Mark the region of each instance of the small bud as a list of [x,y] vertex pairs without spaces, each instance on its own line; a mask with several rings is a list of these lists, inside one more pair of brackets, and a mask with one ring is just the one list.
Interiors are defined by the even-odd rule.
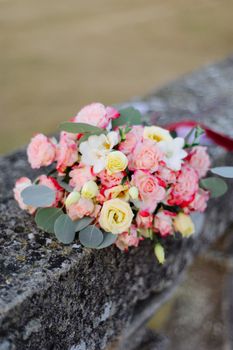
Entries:
[[98,194],[98,187],[96,183],[97,182],[95,182],[91,180],[87,182],[86,182],[83,187],[81,193],[82,197],[88,199],[90,199],[94,197]]
[[135,186],[134,186],[129,189],[129,193],[130,197],[134,200],[137,200],[138,198],[139,192],[137,187]]
[[76,191],[74,191],[70,193],[67,197],[65,201],[65,205],[67,209],[68,208],[72,205],[78,202],[80,198],[80,193]]
[[191,235],[195,232],[195,227],[193,222],[190,216],[183,213],[179,213],[174,219],[174,224],[175,230],[181,233],[183,235],[181,236],[187,237]]
[[165,260],[165,252],[163,246],[161,244],[157,243],[154,248],[154,251],[155,255],[157,258],[160,264],[164,264]]

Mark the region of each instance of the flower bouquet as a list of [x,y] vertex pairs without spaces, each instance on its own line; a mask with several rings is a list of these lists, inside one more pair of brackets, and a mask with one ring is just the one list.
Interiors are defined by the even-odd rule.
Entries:
[[164,263],[165,255],[162,241],[167,235],[174,236],[178,233],[187,238],[196,231],[191,216],[192,212],[204,212],[210,196],[216,197],[225,193],[227,189],[225,182],[219,177],[211,177],[205,178],[208,171],[227,177],[233,177],[232,167],[222,167],[210,169],[210,160],[206,147],[199,144],[203,131],[199,126],[192,128],[185,138],[158,126],[143,126],[140,112],[131,107],[120,110],[97,103],[94,103],[83,108],[71,121],[62,123],[59,142],[42,134],[38,134],[33,137],[27,149],[28,160],[32,168],[49,167],[47,173],[39,176],[33,182],[25,177],[18,179],[15,184],[14,195],[20,207],[35,216],[35,222],[40,229],[55,235],[61,243],[70,244],[76,237],[85,248],[102,249],[114,244],[121,250],[127,250],[132,246],[137,247],[141,240],[148,239],[153,240],[155,253],[160,263]]

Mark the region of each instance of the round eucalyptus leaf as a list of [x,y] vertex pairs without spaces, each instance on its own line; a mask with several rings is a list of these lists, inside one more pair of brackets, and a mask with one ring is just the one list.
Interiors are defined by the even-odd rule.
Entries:
[[209,191],[211,195],[212,198],[216,198],[225,194],[228,188],[226,183],[225,182],[225,181],[220,178],[214,177],[210,177],[200,181],[200,183],[201,187]]
[[119,111],[120,113],[120,117],[113,120],[112,119],[112,124],[113,128],[123,125],[127,124],[128,125],[140,125],[142,122],[141,118],[142,118],[140,111],[136,109],[133,107],[126,107],[128,108],[124,108]]
[[104,238],[103,242],[95,249],[102,249],[112,245],[116,240],[118,235],[117,234],[107,233],[108,232],[104,233],[103,232]]
[[38,209],[35,217],[35,221],[38,227],[46,232],[50,233],[54,233],[54,225],[57,218],[63,213],[62,209],[54,208],[40,208],[42,209]]
[[211,172],[214,174],[227,178],[233,178],[233,167],[231,166],[225,166],[223,167],[216,167],[211,169]]
[[82,245],[88,248],[97,248],[103,241],[104,236],[103,235],[102,231],[100,229],[93,225],[89,225],[91,226],[88,226],[84,229],[80,231],[79,235],[79,239]]
[[69,244],[74,240],[75,236],[75,227],[74,223],[67,214],[62,214],[57,218],[55,222],[54,229],[55,235],[59,241],[65,244]]
[[88,226],[89,226],[89,225],[94,219],[95,218],[87,217],[83,217],[82,219],[75,221],[74,220],[75,227],[75,231],[78,232],[82,230]]
[[42,185],[33,185],[26,187],[21,193],[21,194],[24,204],[31,206],[35,208],[42,207],[48,207],[52,205],[55,200],[56,196],[56,191],[53,190],[46,186]]

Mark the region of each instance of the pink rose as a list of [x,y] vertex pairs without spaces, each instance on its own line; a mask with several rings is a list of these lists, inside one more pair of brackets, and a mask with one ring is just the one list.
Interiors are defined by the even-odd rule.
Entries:
[[154,218],[154,230],[162,236],[172,235],[174,232],[172,222],[172,218],[176,216],[176,214],[166,210],[164,210],[157,213]]
[[42,175],[38,177],[38,184],[46,186],[50,188],[55,191],[56,191],[56,198],[54,202],[51,206],[56,207],[58,204],[63,198],[63,190],[61,186],[58,183],[55,178],[46,176],[47,175]]
[[160,184],[160,182],[158,178],[148,172],[137,170],[132,177],[132,184],[136,186],[137,187],[139,191],[139,195],[142,202],[140,204],[140,209],[149,211],[151,213],[154,211],[158,203],[165,199],[166,193],[165,189]]
[[188,161],[190,165],[191,166],[196,170],[200,178],[204,177],[207,173],[210,167],[210,160],[209,156],[207,152],[207,148],[202,146],[198,146],[194,147],[188,157]]
[[125,232],[121,234],[119,234],[117,239],[116,242],[116,246],[121,250],[128,250],[128,247],[131,246],[137,247],[139,244],[140,240],[143,240],[143,238],[139,238],[137,234],[137,230],[135,225],[131,225],[129,232]]
[[77,115],[73,120],[75,122],[84,123],[88,124],[102,128],[106,128],[111,120],[119,117],[121,115],[120,114],[115,108],[111,107],[105,107],[103,104],[99,103],[93,103],[89,105],[88,105],[81,109],[79,113]]
[[143,137],[143,126],[139,126],[139,125],[137,126],[133,126],[131,130],[126,134],[126,138],[125,141],[121,142],[119,145],[118,149],[125,154],[128,155],[132,152],[138,143],[142,141]]
[[28,160],[30,164],[33,169],[39,168],[43,166],[48,166],[51,164],[55,161],[56,153],[56,149],[55,145],[52,141],[52,140],[42,134],[37,134],[36,136],[31,139],[31,141],[28,146],[27,151]]
[[89,199],[80,198],[80,200],[76,203],[68,207],[67,212],[70,218],[74,221],[82,218],[85,216],[91,216],[93,213],[95,209],[93,201]]
[[160,166],[156,174],[157,174],[160,179],[165,182],[166,185],[174,184],[176,181],[176,172],[168,168],[164,165],[165,166]]
[[193,201],[190,203],[188,208],[184,208],[185,213],[187,213],[187,214],[191,211],[205,212],[207,206],[207,202],[209,198],[209,193],[206,191],[202,189],[199,189],[198,193],[197,191],[196,193]]
[[153,217],[153,215],[146,211],[139,211],[137,214],[136,219],[137,227],[140,228],[147,229],[152,227]]
[[32,207],[25,205],[21,196],[21,192],[26,188],[32,185],[32,183],[30,179],[26,177],[21,177],[16,181],[15,186],[13,190],[14,194],[14,197],[18,204],[20,208],[27,211],[31,214],[33,214],[34,213],[36,209]]
[[107,187],[108,188],[119,185],[119,183],[120,185],[122,180],[125,175],[125,173],[123,172],[119,172],[111,174],[108,174],[106,170],[104,170],[99,173],[98,174],[98,178],[99,176],[102,185]]
[[57,168],[58,172],[63,173],[66,169],[68,167],[72,166],[78,159],[78,150],[74,135],[70,134],[71,133],[62,132],[60,137],[60,141],[58,146],[57,149]]
[[158,170],[160,162],[161,162],[163,158],[163,154],[162,152],[156,144],[156,143],[150,140],[146,139],[141,143],[137,144],[137,145],[133,152],[129,157],[129,166],[128,166],[130,170],[147,170],[151,172],[152,173]]
[[80,191],[84,184],[89,181],[91,180],[95,180],[96,178],[92,170],[92,168],[93,167],[80,165],[72,169],[69,174],[70,178],[71,178],[69,183],[71,187],[73,187],[77,190],[75,191]]
[[179,205],[183,207],[187,206],[189,203],[193,201],[195,195],[198,190],[198,177],[197,173],[193,168],[188,165],[184,165],[181,170],[176,183],[171,187],[170,196],[168,200],[168,204],[171,205]]

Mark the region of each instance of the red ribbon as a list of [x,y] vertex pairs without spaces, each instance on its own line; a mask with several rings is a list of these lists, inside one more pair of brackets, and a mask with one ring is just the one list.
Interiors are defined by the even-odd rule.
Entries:
[[174,123],[173,123],[166,125],[166,128],[170,131],[177,131],[175,130],[181,127],[189,127],[191,128],[199,125],[203,129],[204,129],[207,136],[210,139],[215,143],[220,146],[224,148],[229,152],[233,152],[233,139],[226,135],[221,133],[219,133],[209,128],[203,124],[195,121],[189,120],[186,120]]

